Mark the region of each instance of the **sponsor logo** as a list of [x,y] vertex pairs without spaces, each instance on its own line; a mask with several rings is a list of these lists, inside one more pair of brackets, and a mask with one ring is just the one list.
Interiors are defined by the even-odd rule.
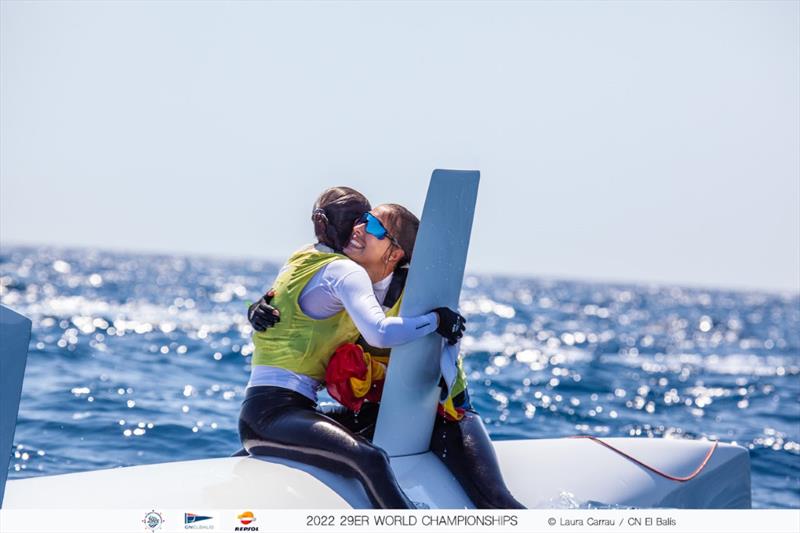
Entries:
[[165,522],[165,521],[162,515],[154,510],[146,513],[142,521],[144,524],[146,529],[148,529],[153,532],[161,528]]
[[214,529],[214,525],[209,523],[197,523],[202,522],[212,519],[214,517],[198,515],[193,513],[184,513],[184,529],[189,530],[210,530]]
[[234,531],[239,532],[254,532],[259,531],[258,526],[249,525],[256,520],[254,514],[250,511],[246,511],[236,516],[237,518],[243,526],[236,526]]
[[203,516],[192,513],[185,513],[185,524],[191,524],[193,523],[208,520],[213,518],[209,516]]

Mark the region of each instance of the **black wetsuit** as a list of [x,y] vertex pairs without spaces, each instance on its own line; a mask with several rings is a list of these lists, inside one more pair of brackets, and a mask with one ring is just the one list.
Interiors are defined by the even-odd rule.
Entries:
[[454,422],[437,415],[431,439],[431,451],[439,457],[459,482],[476,507],[480,509],[522,509],[526,507],[515,499],[504,482],[493,446],[478,413],[472,410],[466,410],[463,419]]
[[[360,481],[375,508],[414,508],[413,504],[403,493],[391,471],[387,454],[371,443],[378,414],[378,403],[365,403],[358,415],[341,405],[319,412],[312,401],[299,393],[279,387],[258,386],[249,388],[240,413],[239,432],[245,449],[234,455],[264,455],[285,458],[313,465]],[[430,449],[445,465],[459,482],[476,507],[480,509],[520,509],[525,507],[513,497],[503,480],[493,446],[478,414],[466,409],[463,419],[455,423],[437,415],[431,438]]]
[[[440,415],[436,416],[429,449],[441,460],[454,476],[477,508],[482,509],[521,509],[525,508],[510,492],[503,479],[493,445],[478,413],[472,409],[469,403],[468,395],[465,390],[463,399],[458,396],[453,400],[459,405],[466,407],[463,418],[458,421],[450,421]],[[328,413],[352,431],[372,441],[378,412],[378,404],[364,403],[360,412],[356,415],[341,405]]]
[[264,386],[255,386],[247,389],[240,413],[239,431],[243,446],[250,454],[280,457],[313,465],[349,477],[354,477],[361,482],[374,507],[386,509],[414,509],[414,505],[405,495],[396,480],[389,464],[389,458],[386,452],[335,419],[316,409],[316,403],[299,393],[282,387]]

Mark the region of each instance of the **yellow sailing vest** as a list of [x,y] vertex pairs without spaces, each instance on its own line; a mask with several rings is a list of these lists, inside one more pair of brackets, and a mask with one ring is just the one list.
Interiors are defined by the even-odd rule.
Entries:
[[337,260],[349,260],[346,256],[334,253],[324,253],[310,247],[294,253],[287,262],[288,267],[278,277],[273,286],[276,295],[270,303],[281,311],[280,322],[265,332],[253,332],[254,354],[252,364],[279,367],[323,381],[328,361],[336,349],[342,344],[355,341],[359,334],[349,315],[343,310],[328,318],[319,320],[309,317],[301,310],[298,302],[301,292],[314,275],[327,264]]

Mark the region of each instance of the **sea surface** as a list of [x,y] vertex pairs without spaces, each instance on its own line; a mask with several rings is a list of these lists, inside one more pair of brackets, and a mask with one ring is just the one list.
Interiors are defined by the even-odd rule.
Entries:
[[[750,449],[754,508],[799,508],[800,498],[800,296],[796,293],[745,292],[668,286],[611,284],[466,274],[459,307],[468,320],[464,362],[473,403],[482,416],[493,439],[549,438],[585,434],[603,437],[662,437],[732,441]],[[9,479],[160,462],[227,456],[239,447],[236,425],[252,352],[245,308],[269,286],[280,266],[269,262],[107,252],[101,250],[6,246],[0,252],[0,301],[34,320]]]

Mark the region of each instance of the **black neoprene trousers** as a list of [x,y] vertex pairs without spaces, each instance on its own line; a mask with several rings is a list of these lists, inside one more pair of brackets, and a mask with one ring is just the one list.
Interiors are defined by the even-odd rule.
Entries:
[[430,446],[433,453],[439,457],[459,482],[476,507],[480,509],[525,509],[524,505],[515,499],[505,484],[493,446],[479,415],[473,411],[467,410],[460,422],[449,421],[438,415],[434,427]]
[[[323,413],[314,409],[314,402],[297,393],[277,387],[251,387],[247,392],[240,416],[239,431],[245,449],[255,455],[270,455],[297,460],[361,480],[375,508],[414,507],[402,492],[388,467],[388,459],[384,451],[371,444],[378,412],[378,404],[365,403],[358,415],[342,406],[333,406]],[[437,416],[431,440],[431,451],[438,456],[459,482],[476,507],[482,509],[520,509],[525,507],[513,497],[503,480],[493,446],[478,414],[468,410],[460,421],[454,422]],[[350,456],[367,449],[370,457],[380,456],[379,476],[364,484],[367,469],[360,468]],[[273,426],[274,415],[270,413],[282,405],[284,395],[292,406],[291,412],[297,409],[313,413],[297,422],[282,420]],[[319,441],[316,431],[306,429],[312,423],[323,422],[317,429],[328,434]],[[248,400],[260,395],[260,389],[267,394],[253,402]],[[330,447],[329,438],[336,440],[337,448]],[[301,425],[299,437],[295,432]]]
[[243,446],[250,454],[273,456],[310,464],[360,481],[375,508],[390,509],[414,509],[414,505],[402,491],[390,467],[388,455],[364,437],[317,409],[315,402],[296,392],[282,387],[257,386],[248,388],[240,413],[239,432]]
[[[523,505],[512,496],[503,479],[493,445],[478,413],[468,409],[460,421],[449,421],[441,416],[436,417],[429,449],[441,460],[454,476],[477,508],[482,509],[525,509]],[[357,416],[342,406],[337,406],[327,414],[372,441],[379,404],[365,403]]]

